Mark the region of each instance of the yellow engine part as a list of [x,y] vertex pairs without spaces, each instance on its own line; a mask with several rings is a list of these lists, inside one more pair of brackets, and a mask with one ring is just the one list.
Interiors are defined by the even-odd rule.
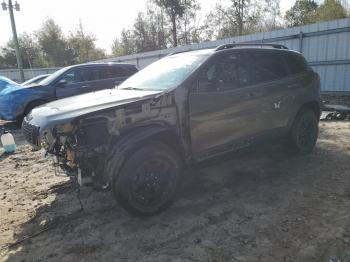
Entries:
[[74,154],[71,150],[67,150],[66,154],[66,158],[68,163],[67,164],[72,168],[76,167],[76,164],[74,162]]

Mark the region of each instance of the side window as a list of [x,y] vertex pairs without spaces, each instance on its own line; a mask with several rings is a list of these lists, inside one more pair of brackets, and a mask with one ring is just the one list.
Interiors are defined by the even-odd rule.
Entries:
[[83,77],[82,74],[82,69],[78,68],[77,68],[69,71],[62,76],[61,79],[65,79],[67,84],[67,85],[76,83],[81,82],[82,82]]
[[98,67],[87,67],[89,68],[85,68],[85,74],[87,74],[86,77],[87,81],[99,80],[100,78],[100,68]]
[[297,74],[305,71],[309,68],[308,67],[306,60],[300,55],[291,53],[292,54],[289,54],[285,55],[286,62],[288,66],[289,70],[291,74]]
[[235,54],[231,54],[231,55],[220,58],[207,67],[202,73],[199,78],[198,88],[200,92],[213,92],[218,91],[229,90],[234,89],[239,87],[238,69],[239,59],[239,55]]
[[98,72],[98,79],[105,79],[109,78],[108,75],[108,67],[106,66],[101,66],[97,68]]
[[113,69],[112,71],[113,77],[123,77],[128,76],[132,74],[133,73],[128,70],[124,68],[119,66],[120,67],[112,67]]
[[285,65],[280,54],[271,52],[253,52],[249,54],[251,62],[251,75],[250,84],[257,84],[271,81],[283,78],[287,76]]

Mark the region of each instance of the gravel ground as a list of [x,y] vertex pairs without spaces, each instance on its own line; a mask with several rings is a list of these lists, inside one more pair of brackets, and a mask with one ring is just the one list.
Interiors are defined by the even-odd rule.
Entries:
[[183,188],[173,206],[162,214],[146,219],[131,217],[116,203],[110,192],[95,192],[89,187],[83,187],[80,194],[85,210],[81,211],[76,192],[67,178],[55,176],[49,160],[42,157],[40,152],[32,152],[16,127],[6,124],[7,128],[11,128],[19,145],[17,152],[11,155],[0,154],[0,261],[208,261],[350,261],[350,121],[320,123],[320,136],[315,151],[307,156],[294,156],[278,144],[261,146],[244,150],[187,171]]

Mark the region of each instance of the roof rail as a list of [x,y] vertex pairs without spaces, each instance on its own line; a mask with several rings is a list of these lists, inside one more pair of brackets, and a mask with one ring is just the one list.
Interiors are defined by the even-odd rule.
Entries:
[[177,54],[182,53],[193,51],[195,50],[189,49],[188,50],[178,51],[170,53],[169,52],[166,56],[165,54],[165,57],[170,56]]
[[218,46],[215,50],[216,51],[228,49],[243,46],[261,46],[259,47],[267,46],[279,49],[289,49],[285,46],[280,44],[276,44],[260,43],[233,43],[229,44],[226,44]]

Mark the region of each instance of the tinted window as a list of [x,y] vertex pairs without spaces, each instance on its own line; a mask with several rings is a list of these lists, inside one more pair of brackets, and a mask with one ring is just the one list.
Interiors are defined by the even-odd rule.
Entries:
[[102,66],[104,67],[99,67],[97,70],[99,71],[98,75],[99,79],[104,79],[122,77],[129,76],[133,74],[133,73],[125,69],[125,68],[113,66]]
[[97,76],[95,70],[92,69],[94,68],[75,68],[77,69],[73,69],[64,74],[60,79],[65,79],[67,83],[67,84],[71,84],[88,81],[96,80],[97,78],[96,79]]
[[199,87],[200,91],[205,92],[215,91],[226,90],[234,89],[239,87],[238,66],[240,63],[240,56],[242,55],[236,54],[230,54],[230,55],[220,58],[214,62],[205,69],[201,75],[199,79]]
[[85,81],[90,81],[97,80],[98,78],[98,72],[96,68],[91,67],[87,67],[85,68],[81,68],[80,72],[81,76],[80,77],[83,83]]
[[81,82],[81,75],[80,73],[81,69],[73,69],[69,71],[62,76],[61,79],[65,79],[67,84],[71,84],[79,82]]
[[297,74],[306,71],[308,67],[306,61],[301,55],[297,54],[290,53],[285,55],[286,62],[288,66],[289,70],[291,74]]
[[287,75],[286,69],[283,61],[281,56],[277,53],[271,52],[251,52],[249,55],[251,63],[251,68],[250,77],[247,82],[249,84],[257,84],[271,81],[283,78]]

